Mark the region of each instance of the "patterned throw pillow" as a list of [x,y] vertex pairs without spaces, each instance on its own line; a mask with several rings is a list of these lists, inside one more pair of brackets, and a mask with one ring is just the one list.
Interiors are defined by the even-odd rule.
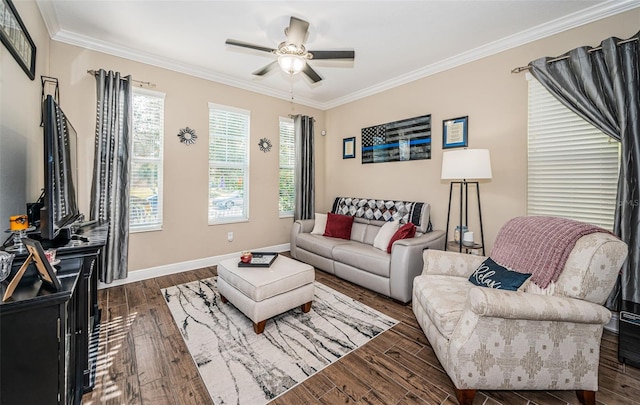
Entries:
[[325,236],[339,238],[349,240],[351,235],[351,230],[354,218],[354,217],[345,215],[328,213],[327,222],[324,234],[322,235]]
[[413,223],[409,222],[399,228],[393,236],[389,242],[387,249],[387,253],[391,253],[393,244],[396,240],[412,238],[416,235],[416,227]]
[[526,287],[526,283],[531,276],[531,274],[512,271],[500,265],[489,257],[484,261],[480,265],[469,278],[469,281],[478,286],[514,291],[521,291]]

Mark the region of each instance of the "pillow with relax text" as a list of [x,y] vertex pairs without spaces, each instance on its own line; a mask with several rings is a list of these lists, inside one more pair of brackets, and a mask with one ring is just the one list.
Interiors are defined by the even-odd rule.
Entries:
[[327,213],[327,221],[325,231],[323,235],[324,236],[339,238],[349,240],[351,235],[351,230],[354,218],[355,217],[339,214]]
[[520,273],[509,269],[498,264],[489,257],[483,261],[473,274],[469,277],[469,281],[478,286],[514,291],[522,291],[526,287],[526,283],[532,275],[528,273]]
[[405,224],[398,229],[392,237],[387,247],[387,253],[391,253],[393,243],[398,240],[403,239],[413,238],[416,233],[416,227],[413,223],[409,222],[410,223]]

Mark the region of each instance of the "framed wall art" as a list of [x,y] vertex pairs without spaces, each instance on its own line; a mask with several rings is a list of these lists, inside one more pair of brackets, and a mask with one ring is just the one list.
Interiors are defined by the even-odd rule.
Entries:
[[405,161],[425,159],[431,159],[431,115],[425,115],[365,128],[361,129],[362,137],[362,163],[376,163],[396,161]]
[[443,120],[443,149],[459,147],[468,147],[468,116],[445,120]]
[[355,158],[355,137],[352,137],[348,138],[344,138],[343,141],[343,159]]
[[11,0],[0,0],[0,40],[9,51],[31,80],[35,79],[36,47]]

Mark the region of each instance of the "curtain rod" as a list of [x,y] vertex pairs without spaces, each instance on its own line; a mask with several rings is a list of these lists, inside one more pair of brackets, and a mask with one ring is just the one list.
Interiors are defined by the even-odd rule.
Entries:
[[[516,74],[530,69],[529,66],[520,66],[522,67],[517,67],[511,70],[511,74]],[[615,45],[619,46],[631,42],[638,41],[638,38],[635,37],[620,41]],[[548,61],[549,64],[555,62],[567,59],[570,57],[568,56],[560,56],[562,57],[555,58]],[[602,50],[602,46],[598,46],[598,47],[590,49],[586,52],[590,53]]]
[[[143,87],[145,86],[149,88],[155,88],[156,86],[155,84],[148,81],[143,81],[132,79],[131,80],[132,83],[136,83],[139,87]],[[98,72],[94,70],[87,70],[87,73],[92,75],[95,76]],[[127,80],[126,77],[123,77],[122,80]]]

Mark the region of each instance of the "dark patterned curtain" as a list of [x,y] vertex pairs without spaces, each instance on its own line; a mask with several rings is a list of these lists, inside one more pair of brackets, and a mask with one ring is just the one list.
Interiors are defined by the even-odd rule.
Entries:
[[640,194],[638,189],[640,178],[640,36],[640,32],[625,41],[614,37],[604,40],[599,48],[579,47],[558,58],[541,58],[531,62],[528,67],[533,76],[561,102],[580,116],[611,137],[621,142],[621,164],[618,184],[614,231],[629,246],[629,255],[623,267],[618,281],[607,302],[609,309],[618,310],[621,299],[640,303]]
[[307,116],[297,115],[293,117],[294,121],[295,139],[295,172],[294,176],[295,190],[295,199],[294,220],[301,219],[310,219],[314,218],[315,207],[314,204],[315,196],[314,187],[315,181],[314,158],[314,118]]
[[94,169],[91,194],[90,218],[109,223],[109,229],[103,264],[99,277],[101,282],[110,283],[116,279],[126,278],[128,273],[127,265],[129,228],[129,196],[130,150],[132,126],[131,121],[131,76],[121,78],[120,73],[102,70],[96,72],[97,100]]

